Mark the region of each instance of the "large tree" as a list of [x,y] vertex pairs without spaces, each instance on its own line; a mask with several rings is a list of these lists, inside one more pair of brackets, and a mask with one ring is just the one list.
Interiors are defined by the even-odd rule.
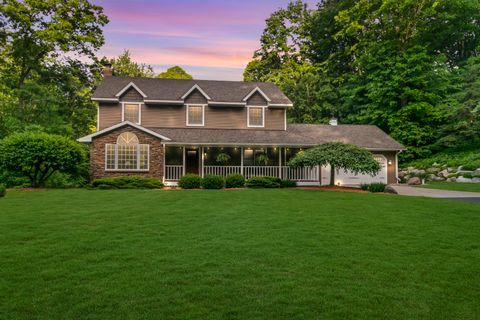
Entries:
[[349,170],[355,173],[371,174],[373,175],[377,174],[380,169],[380,165],[374,158],[371,152],[357,146],[340,142],[331,142],[300,152],[292,159],[288,163],[289,166],[294,168],[299,167],[306,167],[325,166],[330,165],[330,185],[335,185],[335,174],[340,170]]
[[182,68],[178,66],[173,66],[175,67],[168,68],[167,71],[161,73],[157,76],[158,78],[173,79],[184,79],[189,80],[194,78],[189,74]]
[[130,51],[125,49],[118,57],[110,59],[109,61],[112,65],[114,71],[114,75],[119,76],[142,77],[154,77],[154,71],[152,66],[144,63],[138,63],[132,60],[130,53]]

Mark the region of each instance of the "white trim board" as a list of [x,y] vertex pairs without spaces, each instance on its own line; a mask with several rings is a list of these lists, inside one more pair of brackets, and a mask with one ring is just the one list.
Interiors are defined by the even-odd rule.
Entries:
[[254,93],[259,92],[264,98],[267,102],[270,102],[272,100],[258,87],[257,87],[251,91],[243,100],[243,101],[247,101]]
[[142,115],[142,104],[144,103],[138,102],[126,102],[126,101],[121,103],[122,109],[122,122],[126,121],[125,120],[125,104],[139,105],[138,106],[139,110],[138,111],[138,116],[139,122],[135,124],[141,125]]
[[143,98],[146,98],[148,96],[140,90],[138,86],[137,86],[132,82],[131,82],[120,91],[116,94],[116,97],[119,97],[129,89],[132,87],[140,94],[141,94]]
[[194,90],[199,90],[202,95],[208,100],[212,100],[211,99],[201,88],[198,84],[195,84],[192,88],[185,93],[181,98],[183,100],[187,98]]
[[106,128],[89,135],[77,139],[78,142],[87,143],[91,143],[92,139],[98,136],[109,132],[122,127],[128,125],[139,130],[156,137],[161,139],[165,141],[171,141],[171,139],[162,135],[159,134],[153,131],[136,124],[129,121],[125,121],[120,123],[119,123],[110,127]]

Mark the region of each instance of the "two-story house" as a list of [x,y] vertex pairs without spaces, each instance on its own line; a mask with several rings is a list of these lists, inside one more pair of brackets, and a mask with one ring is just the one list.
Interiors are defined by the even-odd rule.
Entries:
[[350,172],[339,172],[336,177],[336,184],[349,185],[374,182],[393,183],[397,182],[397,155],[404,147],[377,127],[368,125],[335,125],[288,124],[286,114],[292,103],[275,84],[231,81],[183,80],[106,76],[94,93],[93,100],[98,102],[97,132],[81,138],[80,142],[89,143],[91,152],[91,178],[125,175],[140,175],[162,179],[168,184],[174,185],[182,175],[187,173],[227,175],[233,173],[241,173],[247,178],[254,176],[275,176],[291,179],[305,185],[329,184],[329,167],[292,169],[285,164],[300,150],[331,141],[351,143],[370,150],[381,164],[382,170],[375,176],[354,174]]

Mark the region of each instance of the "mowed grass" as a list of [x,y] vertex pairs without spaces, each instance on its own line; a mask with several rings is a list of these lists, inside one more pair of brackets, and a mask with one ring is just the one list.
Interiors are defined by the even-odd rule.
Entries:
[[476,192],[480,192],[480,183],[466,183],[452,182],[448,182],[442,181],[444,182],[429,182],[426,184],[418,187],[436,189],[448,190],[461,191]]
[[480,208],[478,204],[389,195],[339,193],[307,190],[163,191],[124,190],[110,191],[61,190],[41,192],[12,192],[0,201],[0,319],[478,319],[480,315]]

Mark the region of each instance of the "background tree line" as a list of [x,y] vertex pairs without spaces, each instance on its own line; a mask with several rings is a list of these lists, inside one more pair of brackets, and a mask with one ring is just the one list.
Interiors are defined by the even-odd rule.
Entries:
[[[101,68],[107,62],[113,64],[117,75],[155,77],[152,66],[132,61],[129,51],[125,50],[119,57],[112,59],[98,57],[97,52],[104,44],[103,28],[109,21],[101,6],[95,5],[87,0],[30,0],[26,1],[14,0],[0,0],[0,139],[10,134],[24,131],[54,133],[77,139],[95,129],[96,105],[90,99],[94,89],[101,79]],[[157,76],[161,78],[192,78],[182,68],[175,66]]]
[[480,137],[480,66],[479,62],[480,20],[480,0],[323,0],[312,11],[301,1],[291,2],[287,8],[276,11],[266,21],[266,26],[260,39],[261,45],[243,73],[246,81],[270,81],[279,85],[295,104],[288,116],[290,122],[325,123],[334,115],[342,123],[375,124],[408,147],[408,151],[402,155],[404,160],[428,156],[446,148],[460,148],[476,143]]

